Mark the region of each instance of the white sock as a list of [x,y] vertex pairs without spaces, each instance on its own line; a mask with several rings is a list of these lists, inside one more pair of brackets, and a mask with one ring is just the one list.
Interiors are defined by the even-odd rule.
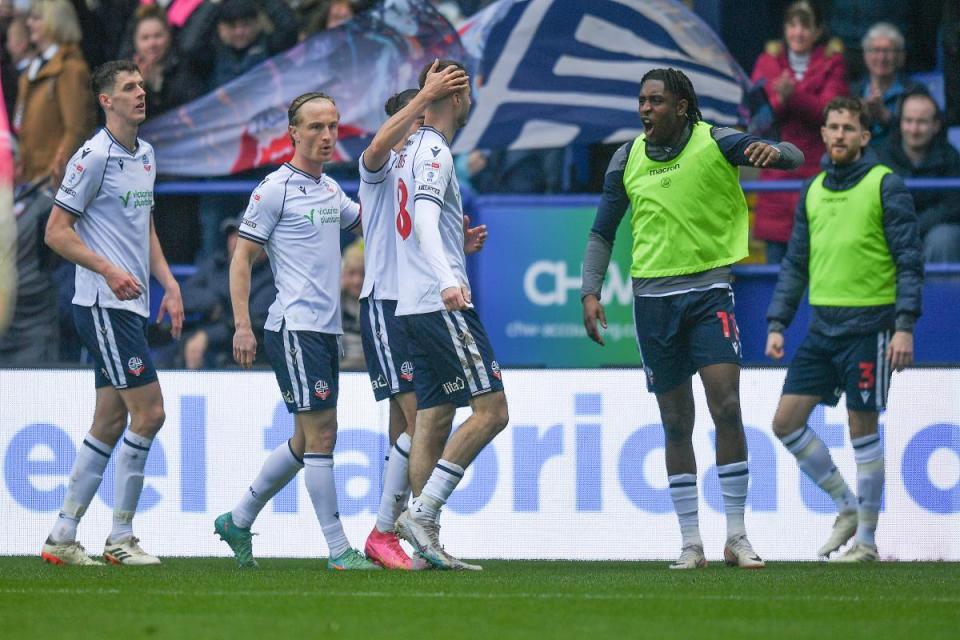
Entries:
[[58,518],[50,534],[51,541],[60,544],[67,544],[75,541],[79,521],[88,508],[102,481],[103,474],[109,460],[113,447],[87,434],[79,451],[72,469],[63,506]]
[[855,537],[856,542],[876,546],[875,537],[885,478],[883,443],[878,433],[852,440],[857,466],[859,505],[858,512],[858,525]]
[[396,521],[409,498],[410,488],[408,473],[409,462],[408,458],[411,444],[411,437],[405,432],[399,436],[388,457],[384,477],[384,481],[379,509],[377,516],[376,527],[382,533],[393,531]]
[[833,462],[829,450],[815,432],[807,426],[782,438],[781,442],[797,459],[799,467],[814,483],[831,496],[840,512],[857,510],[857,500]]
[[350,548],[341,523],[339,514],[333,468],[334,463],[332,454],[310,453],[304,453],[304,463],[305,483],[329,550],[329,557],[334,558],[340,555]]
[[464,474],[463,468],[451,462],[440,459],[425,486],[420,496],[415,499],[411,508],[415,517],[420,517],[435,520],[439,517],[440,510],[447,501]]
[[693,545],[703,546],[699,530],[698,513],[698,495],[696,474],[677,474],[668,477],[670,493],[679,522],[682,538],[682,547]]
[[132,522],[142,490],[144,482],[144,471],[152,439],[138,435],[128,430],[122,437],[117,459],[115,501],[112,529],[109,540],[116,542],[133,535]]
[[727,523],[727,539],[745,535],[744,514],[749,482],[749,474],[747,462],[743,461],[724,465],[718,465],[717,468]]
[[271,498],[291,481],[304,466],[302,461],[296,457],[288,441],[282,445],[276,448],[266,459],[258,475],[232,511],[232,518],[235,525],[241,528],[250,528],[265,505]]

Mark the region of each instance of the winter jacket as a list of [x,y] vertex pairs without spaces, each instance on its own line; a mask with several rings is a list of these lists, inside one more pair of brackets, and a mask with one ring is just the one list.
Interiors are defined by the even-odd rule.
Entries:
[[[881,196],[884,232],[888,248],[896,269],[896,304],[864,307],[812,306],[809,330],[826,336],[859,335],[892,329],[911,331],[921,312],[923,273],[923,258],[912,199],[901,178],[894,173],[885,175],[881,183]],[[782,331],[793,319],[809,280],[810,236],[805,202],[811,179],[805,185],[797,207],[794,225],[786,256],[781,264],[774,295],[767,312],[769,331]],[[824,156],[823,165],[826,175],[822,186],[832,191],[851,190],[879,161],[875,152],[868,147],[858,161],[847,165],[834,165]]]
[[[787,47],[781,42],[771,42],[757,60],[752,77],[754,83],[762,81],[780,133],[780,139],[794,144],[804,153],[805,161],[801,168],[792,172],[765,170],[760,172],[760,180],[776,180],[811,177],[819,173],[819,160],[824,150],[820,130],[823,120],[823,109],[832,98],[846,94],[845,69],[841,47],[834,43],[812,49],[808,68],[802,79],[797,82],[793,92],[784,103],[774,88],[774,83],[784,72],[793,73],[789,65]],[[788,242],[799,194],[791,192],[772,192],[760,194],[757,199],[754,232],[756,238],[779,242]]]
[[[891,137],[877,150],[880,161],[892,169],[902,178],[960,178],[960,153],[941,135],[934,138],[926,156],[919,166],[914,166],[903,150],[899,133]],[[918,230],[922,240],[935,225],[946,223],[960,224],[960,194],[955,190],[929,190],[925,189],[912,191],[918,222]]]
[[17,102],[13,123],[19,142],[22,166],[19,182],[26,183],[49,174],[53,167],[63,168],[72,155],[87,138],[95,126],[95,107],[90,82],[90,71],[77,46],[63,43],[54,56],[41,67],[35,78],[31,81],[27,72],[20,75]]

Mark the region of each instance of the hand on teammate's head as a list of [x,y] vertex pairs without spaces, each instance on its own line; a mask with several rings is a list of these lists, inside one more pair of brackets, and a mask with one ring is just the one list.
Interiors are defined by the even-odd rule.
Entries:
[[436,100],[469,88],[469,77],[463,69],[453,66],[448,66],[440,71],[436,71],[440,60],[435,60],[427,74],[422,91],[426,91],[428,96]]

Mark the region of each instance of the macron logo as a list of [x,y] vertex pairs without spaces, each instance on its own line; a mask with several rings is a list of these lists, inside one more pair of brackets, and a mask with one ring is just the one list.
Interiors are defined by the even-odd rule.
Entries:
[[90,149],[86,149],[86,148],[82,150],[81,160],[82,159],[84,159],[88,154],[92,152],[92,150]]
[[430,149],[432,153],[434,158],[436,158],[441,150],[441,148],[439,147],[433,147]]

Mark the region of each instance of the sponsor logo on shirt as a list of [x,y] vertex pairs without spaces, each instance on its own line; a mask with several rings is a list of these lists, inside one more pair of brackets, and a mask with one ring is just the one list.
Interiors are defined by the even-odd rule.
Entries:
[[339,224],[340,220],[340,212],[338,208],[334,207],[315,209],[311,208],[309,214],[303,214],[303,217],[307,219],[312,225],[335,223]]
[[134,191],[128,190],[125,195],[118,196],[125,208],[131,205],[136,208],[146,206],[153,206],[153,195],[152,191]]
[[649,175],[653,176],[678,170],[680,169],[680,162],[668,167],[657,168],[649,170]]
[[439,197],[441,194],[439,188],[432,186],[428,184],[419,184],[417,188],[417,193],[422,192],[431,193]]
[[422,164],[423,176],[423,180],[428,183],[434,183],[439,179],[440,175],[441,164],[437,160],[427,161]]
[[[77,186],[83,177],[85,168],[81,163],[77,162],[70,167],[70,171],[63,182],[61,189],[65,187],[73,187]],[[77,194],[68,192],[72,196]]]

